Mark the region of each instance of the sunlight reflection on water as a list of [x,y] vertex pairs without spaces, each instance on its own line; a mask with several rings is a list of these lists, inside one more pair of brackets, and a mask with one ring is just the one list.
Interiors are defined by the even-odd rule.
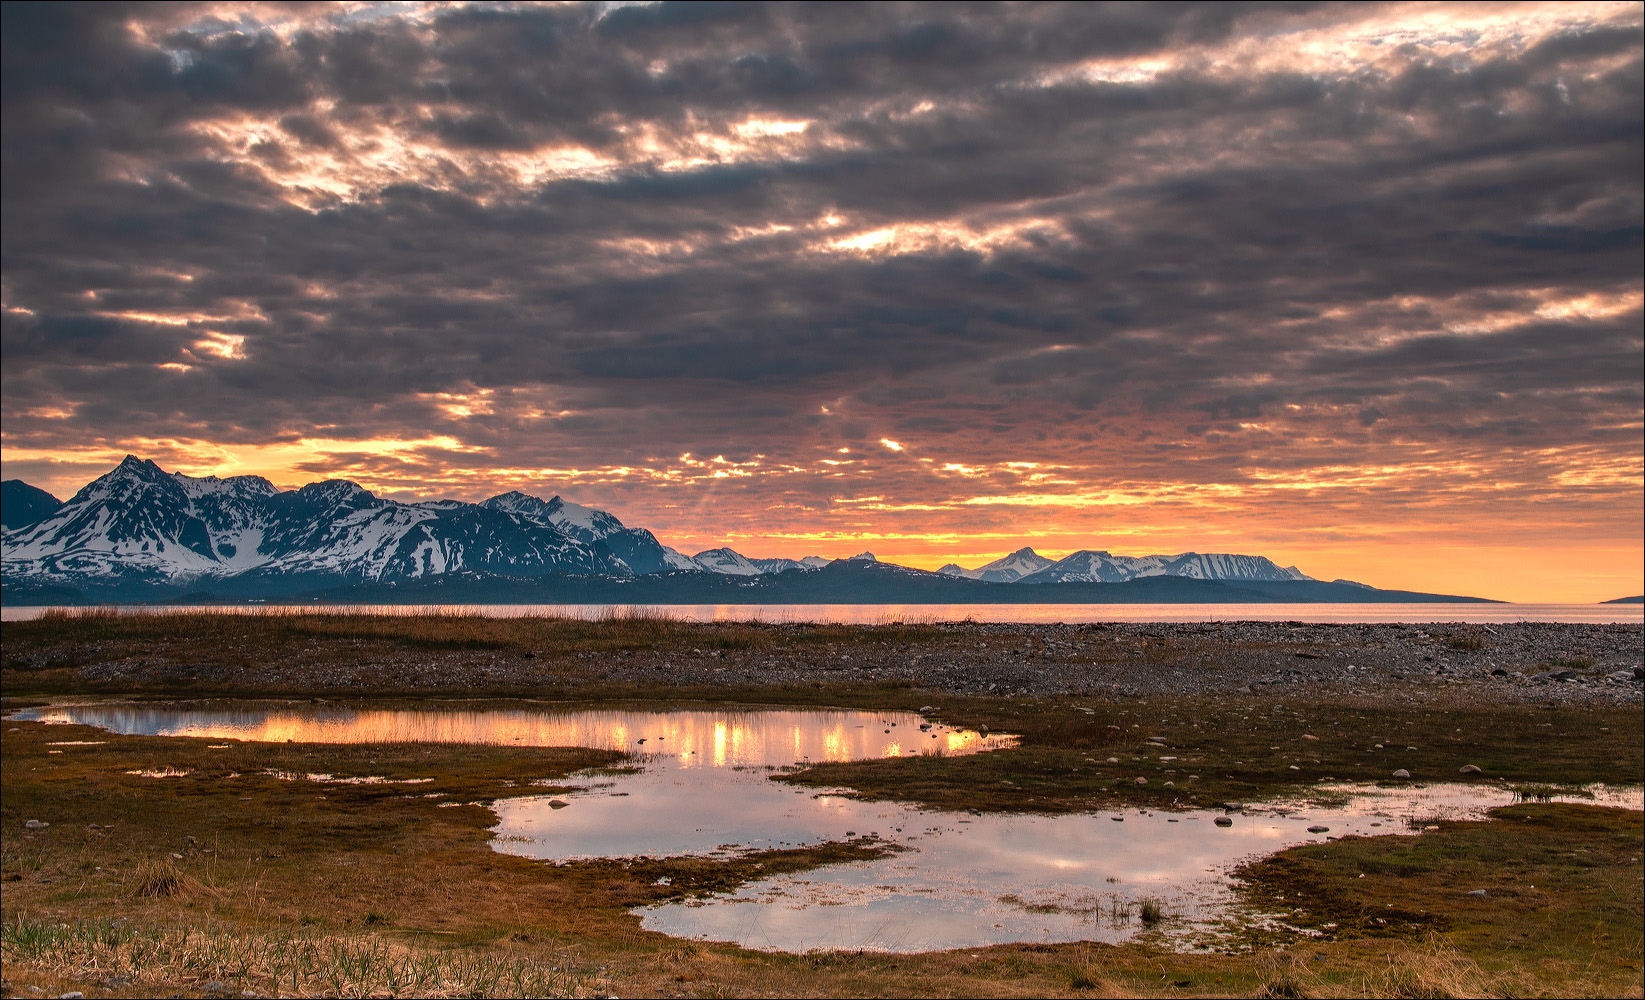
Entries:
[[[1326,807],[1299,800],[1252,806],[1228,815],[1229,827],[1213,824],[1222,811],[1159,812],[1131,809],[1059,816],[941,812],[794,787],[770,778],[789,765],[937,752],[963,754],[1012,745],[1012,737],[954,729],[914,713],[776,709],[739,711],[357,710],[334,706],[214,703],[195,705],[90,704],[19,710],[13,718],[92,725],[122,733],[330,743],[427,742],[608,748],[640,754],[638,772],[574,775],[572,793],[497,801],[493,845],[498,851],[560,863],[586,858],[731,854],[872,836],[903,849],[885,857],[760,880],[725,895],[640,909],[643,927],[674,935],[784,951],[837,948],[905,952],[1021,941],[1122,941],[1142,928],[1136,916],[1141,900],[1160,901],[1180,932],[1215,918],[1233,898],[1227,876],[1237,864],[1293,845],[1347,835],[1415,833],[1435,819],[1470,819],[1515,800],[1509,787],[1493,784],[1321,785],[1313,792],[1347,801]],[[1589,802],[1641,809],[1642,790],[1597,788]],[[1092,770],[1127,779],[1120,766],[1093,764]]]

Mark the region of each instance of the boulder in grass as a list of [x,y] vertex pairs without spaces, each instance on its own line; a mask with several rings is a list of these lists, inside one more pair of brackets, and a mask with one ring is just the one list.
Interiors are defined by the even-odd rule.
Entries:
[[1412,776],[1408,770],[1402,768],[1394,771],[1393,776],[1394,778],[1403,779],[1408,779]]
[[1466,775],[1479,775],[1483,774],[1483,770],[1479,766],[1471,764],[1463,765],[1459,770],[1459,774]]

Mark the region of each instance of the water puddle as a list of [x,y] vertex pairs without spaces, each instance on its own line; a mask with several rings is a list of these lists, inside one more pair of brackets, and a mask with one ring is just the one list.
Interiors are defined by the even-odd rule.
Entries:
[[[579,775],[574,793],[498,801],[494,846],[499,851],[554,862],[601,857],[721,855],[874,836],[904,849],[881,858],[756,881],[731,894],[641,909],[643,926],[672,935],[791,952],[830,948],[909,952],[1013,942],[1120,941],[1139,932],[1141,903],[1158,902],[1178,932],[1208,925],[1233,899],[1227,873],[1238,864],[1294,845],[1348,835],[1417,834],[1437,820],[1475,818],[1516,798],[1506,786],[1449,784],[1391,787],[1324,785],[1311,790],[1314,798],[1222,811],[1159,813],[1142,810],[1051,816],[939,812],[792,787],[770,777],[797,764],[930,753],[963,754],[1010,746],[1012,738],[953,729],[911,713],[804,710],[725,711],[353,710],[339,707],[238,704],[223,707],[84,705],[20,711],[13,717],[87,724],[123,733],[306,742],[431,742],[610,748],[639,754],[639,766]],[[1641,809],[1641,789],[1592,789],[1592,797],[1559,797]]]
[[812,761],[833,762],[928,753],[963,754],[1012,745],[1010,737],[983,735],[930,723],[915,713],[812,710],[672,711],[420,708],[416,709],[358,710],[342,706],[250,702],[175,705],[138,705],[122,703],[69,704],[17,710],[11,718],[55,724],[82,724],[124,734],[240,739],[245,741],[358,744],[402,742],[597,748],[644,754],[650,762],[674,757],[682,768],[777,767]]

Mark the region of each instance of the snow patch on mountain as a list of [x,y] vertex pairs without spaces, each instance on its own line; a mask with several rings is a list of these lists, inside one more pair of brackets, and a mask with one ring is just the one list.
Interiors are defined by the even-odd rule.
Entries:
[[694,563],[707,572],[739,576],[755,576],[762,575],[761,568],[739,553],[729,548],[722,547],[703,551],[692,557]]
[[996,583],[1012,583],[1053,566],[1053,560],[1040,556],[1030,547],[1026,547],[978,568],[969,570],[954,564],[949,564],[938,570],[938,574]]

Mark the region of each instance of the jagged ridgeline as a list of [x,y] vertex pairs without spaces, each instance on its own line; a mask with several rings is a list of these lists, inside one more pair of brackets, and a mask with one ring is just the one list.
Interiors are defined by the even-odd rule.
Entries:
[[[1342,581],[1326,584],[1260,556],[1220,554],[1126,557],[1086,549],[1054,562],[1026,548],[973,571],[951,565],[933,573],[878,563],[870,552],[839,561],[817,557],[750,559],[726,547],[686,556],[602,510],[512,491],[478,503],[444,500],[408,504],[378,497],[353,482],[333,480],[283,492],[261,476],[191,478],[129,455],[120,465],[64,501],[16,479],[4,483],[3,588],[7,604],[75,603],[107,600],[282,599],[303,596],[356,601],[608,603],[932,603],[1114,601],[1388,600],[1398,595]],[[1125,592],[1090,587],[1129,584]]]

